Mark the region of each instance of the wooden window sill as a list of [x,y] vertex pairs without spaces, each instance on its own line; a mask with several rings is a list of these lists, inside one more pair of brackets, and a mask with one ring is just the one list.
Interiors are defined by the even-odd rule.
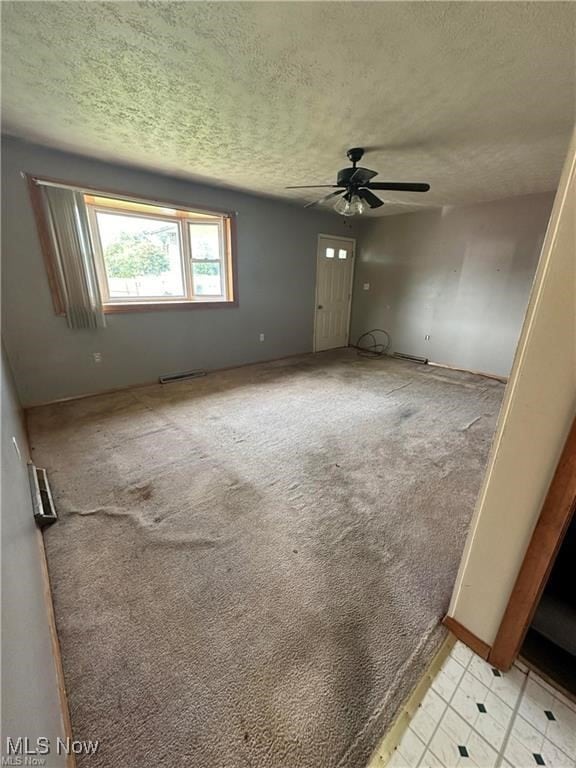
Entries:
[[114,303],[109,304],[105,304],[103,310],[105,314],[154,311],[161,310],[172,310],[205,309],[236,307],[238,306],[238,302],[234,300],[210,301],[190,301],[163,302]]

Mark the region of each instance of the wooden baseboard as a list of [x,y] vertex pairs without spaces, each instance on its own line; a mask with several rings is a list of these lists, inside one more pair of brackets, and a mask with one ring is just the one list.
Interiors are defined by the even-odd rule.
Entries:
[[499,381],[503,383],[508,383],[508,377],[498,375],[459,367],[447,364],[432,361],[428,360],[428,365],[441,368],[463,372],[472,374]]
[[[65,737],[72,740],[73,736],[63,668],[52,599],[52,595],[47,562],[43,537],[41,531],[37,529],[37,535],[42,574],[44,597],[51,640],[52,654],[57,678],[62,724]],[[76,768],[76,759],[74,754],[70,753],[66,759],[66,768]]]
[[471,649],[476,654],[487,661],[492,647],[483,641],[452,617],[446,616],[443,621],[443,623],[455,637]]

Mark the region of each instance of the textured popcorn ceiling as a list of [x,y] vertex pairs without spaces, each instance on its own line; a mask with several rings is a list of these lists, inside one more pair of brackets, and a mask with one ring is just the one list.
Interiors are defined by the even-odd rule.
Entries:
[[[373,148],[362,163],[381,172],[377,180],[429,181],[433,190],[426,195],[394,194],[386,198],[434,205],[457,204],[553,189],[558,179],[574,119],[576,4],[548,2],[307,3],[3,2],[3,120],[5,132],[59,148],[270,195],[309,200],[320,198],[321,190],[307,194],[283,190],[287,184],[332,183],[350,145]],[[411,210],[389,205],[382,213]]]

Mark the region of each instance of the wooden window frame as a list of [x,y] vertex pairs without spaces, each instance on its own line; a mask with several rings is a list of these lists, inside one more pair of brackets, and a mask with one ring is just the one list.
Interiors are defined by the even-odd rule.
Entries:
[[[225,295],[228,295],[229,289],[229,275],[227,267],[227,262],[226,247],[227,235],[225,231],[225,218],[219,218],[217,222],[200,220],[196,221],[192,219],[183,222],[182,227],[186,234],[185,241],[190,250],[188,262],[190,266],[190,277],[192,292],[194,291],[194,279],[193,266],[197,263],[201,264],[218,263],[221,268],[221,277]],[[192,241],[191,226],[213,226],[217,223],[219,230],[219,255],[218,259],[198,259],[194,257],[194,251],[192,247]],[[206,294],[207,298],[198,300],[216,300],[218,297],[214,295]]]
[[[188,213],[217,217],[221,227],[221,251],[222,278],[227,295],[226,299],[215,297],[191,299],[187,296],[175,299],[144,299],[115,300],[104,303],[103,309],[106,314],[163,310],[208,309],[238,307],[237,242],[236,213],[227,210],[196,205],[173,200],[151,198],[147,196],[47,177],[26,174],[27,182],[52,298],[55,314],[65,316],[64,303],[58,278],[58,266],[53,247],[49,224],[40,187],[43,183],[75,188],[89,196],[106,197],[122,202],[154,206],[175,211],[173,215],[130,212],[139,216],[149,216],[155,219],[166,218],[173,221],[179,221],[179,238],[190,237],[186,222],[194,223],[195,219],[182,215]],[[188,279],[192,280],[192,260],[188,243],[181,243],[181,257],[183,269],[191,272]],[[102,266],[96,245],[96,258],[100,284],[102,285]],[[91,209],[100,207],[88,203],[89,219],[92,214]],[[121,206],[116,206],[119,214],[127,212]],[[207,223],[208,219],[198,218],[196,223]],[[113,212],[114,207],[110,206],[105,212]]]

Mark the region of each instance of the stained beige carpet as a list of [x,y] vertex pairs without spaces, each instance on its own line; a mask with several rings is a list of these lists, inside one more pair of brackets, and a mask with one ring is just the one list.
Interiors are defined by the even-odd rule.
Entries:
[[485,378],[387,359],[366,361],[347,350],[233,370],[186,383],[144,388],[31,410],[30,426],[36,464],[48,468],[61,521],[46,532],[46,543],[75,737],[101,740],[98,756],[80,761],[81,768],[188,766],[200,768],[361,768],[445,634],[439,624],[447,607],[504,387]]

